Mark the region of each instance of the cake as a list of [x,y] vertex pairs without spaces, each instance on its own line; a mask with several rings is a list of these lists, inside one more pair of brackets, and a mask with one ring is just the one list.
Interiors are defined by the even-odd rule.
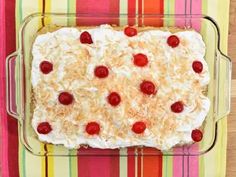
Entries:
[[204,58],[206,48],[200,33],[190,29],[177,29],[172,30],[159,28],[142,27],[113,27],[109,25],[86,28],[62,27],[53,31],[37,35],[32,48],[32,67],[31,74],[33,111],[32,116],[32,126],[40,141],[55,144],[61,144],[68,148],[78,148],[85,145],[96,148],[109,149],[137,146],[152,147],[164,151],[178,145],[183,145],[201,141],[203,134],[201,127],[209,111],[210,102],[204,93],[210,80],[208,66]]

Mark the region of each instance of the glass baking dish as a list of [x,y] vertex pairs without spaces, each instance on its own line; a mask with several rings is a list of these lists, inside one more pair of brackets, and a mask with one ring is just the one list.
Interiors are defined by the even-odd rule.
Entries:
[[[20,126],[19,131],[20,138],[27,150],[36,155],[52,155],[65,156],[88,155],[136,155],[140,154],[145,155],[199,155],[207,152],[211,150],[217,140],[217,121],[228,114],[230,109],[230,94],[231,72],[231,60],[220,51],[220,36],[219,29],[215,21],[208,16],[200,15],[158,15],[152,14],[132,16],[126,15],[112,15],[64,14],[58,14],[54,13],[46,14],[35,13],[27,17],[22,24],[19,33],[19,47],[17,51],[7,57],[7,85],[7,110],[10,115],[18,120]],[[211,102],[210,110],[202,127],[204,134],[203,139],[201,142],[174,148],[170,150],[162,152],[154,148],[136,147],[117,149],[109,149],[81,148],[77,150],[71,150],[59,145],[45,144],[39,141],[31,125],[31,87],[30,76],[32,55],[31,54],[31,48],[37,33],[42,27],[69,26],[96,26],[94,25],[107,24],[120,26],[131,25],[143,26],[168,27],[193,28],[201,34],[206,45],[206,54],[205,59],[209,66],[210,76],[211,80],[207,88],[207,95]]]

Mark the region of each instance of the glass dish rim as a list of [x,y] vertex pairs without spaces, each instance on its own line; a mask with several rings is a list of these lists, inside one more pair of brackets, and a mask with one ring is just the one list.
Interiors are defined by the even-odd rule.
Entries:
[[[219,27],[214,19],[209,16],[198,14],[162,14],[164,15],[156,14],[144,14],[140,15],[136,14],[130,16],[127,14],[98,14],[94,14],[68,13],[33,13],[25,18],[21,24],[20,29],[18,33],[18,39],[19,46],[16,52],[15,51],[12,55],[22,56],[23,54],[23,45],[22,34],[24,33],[24,29],[30,21],[34,18],[41,17],[39,18],[51,17],[55,16],[58,17],[75,18],[75,19],[79,17],[84,18],[121,18],[127,17],[128,18],[161,18],[159,19],[171,18],[176,19],[174,18],[193,19],[205,19],[211,22],[216,30],[217,39],[217,44],[216,51],[223,57],[231,63],[231,59],[222,52],[220,48],[220,32]],[[35,155],[42,156],[46,155],[51,156],[90,156],[89,154],[83,155],[77,155],[79,154],[73,155],[66,155],[40,154],[33,152],[31,148],[26,144],[22,138],[21,133],[22,135],[23,123],[23,119],[21,119],[17,118],[20,124],[19,132],[19,136],[21,136],[21,140],[21,141],[24,145],[28,151]],[[213,148],[216,142],[217,134],[218,120],[217,119],[214,121],[215,125],[215,135],[214,140],[212,144],[208,149],[195,154],[163,154],[163,156],[180,156],[185,155],[192,156],[196,156],[207,153],[208,152]],[[115,155],[109,154],[111,155],[100,155],[103,156],[117,156]],[[122,156],[129,156],[128,154],[126,155],[119,155]],[[95,156],[99,156],[98,154]],[[22,62],[21,59],[20,62]],[[226,115],[228,114],[227,112]],[[138,154],[133,154],[136,155]],[[149,155],[152,156],[154,155]]]

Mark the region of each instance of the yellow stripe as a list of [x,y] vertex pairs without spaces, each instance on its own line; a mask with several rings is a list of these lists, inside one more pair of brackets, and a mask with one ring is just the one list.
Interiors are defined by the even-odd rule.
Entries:
[[[215,32],[212,28],[208,23],[203,21],[202,23],[203,29],[202,27],[202,31],[204,35],[203,37],[206,36],[206,38],[204,40],[208,48],[208,52],[206,54],[205,58],[208,59],[207,61],[209,65],[213,66],[214,65],[214,61],[213,60],[209,60],[209,58],[211,58],[214,52],[214,48],[210,47],[213,45],[211,44],[217,41],[214,41],[214,35],[210,35]],[[201,171],[205,171],[200,173],[206,177],[209,176],[216,176],[215,170],[211,170],[211,169],[216,168],[216,161],[215,156],[216,158],[215,149],[215,148],[205,155],[200,157],[200,158],[204,158],[199,161],[202,161],[203,159],[204,166],[199,165],[205,169],[201,169]],[[204,142],[209,142],[212,137],[212,132],[211,130],[215,127],[212,127],[216,125],[209,124],[211,123],[206,123],[205,127],[204,128],[204,138],[200,146],[201,150],[202,149],[208,145]],[[210,15],[215,16],[217,7],[217,1],[219,0],[213,1],[215,0],[208,0],[208,1],[204,3],[207,3],[206,14],[212,16]],[[213,93],[212,89],[208,92],[208,95],[211,99],[212,102]],[[209,87],[211,88],[215,87],[214,86],[212,81]],[[213,74],[211,71],[210,75],[213,76]],[[210,112],[212,113],[213,110],[211,108]]]
[[[226,170],[226,157],[227,137],[227,121],[226,117],[220,121],[218,125],[219,125],[219,134],[220,136],[218,137],[219,141],[220,141],[219,146],[217,149],[217,162],[218,162],[216,170],[218,176],[225,176]],[[229,4],[230,4],[229,0],[225,0],[223,1],[219,1],[217,21],[218,21],[220,28],[221,35],[221,39],[220,43],[221,49],[224,53],[227,53],[228,35],[229,8]],[[225,76],[223,73],[227,72],[224,70],[225,71],[221,71],[221,73],[225,78]],[[221,93],[224,93],[224,89],[219,89],[223,92]],[[222,105],[221,108],[224,109],[224,105]],[[220,101],[222,104],[223,102],[222,100],[222,102]]]
[[[51,9],[51,0],[45,0],[45,13],[49,13],[52,12]],[[45,18],[45,26],[50,25],[52,20],[51,17],[47,17],[49,18]],[[57,3],[60,4],[60,3],[61,2]]]
[[[50,177],[54,177],[54,157],[52,156],[48,156],[48,176]],[[54,152],[54,150],[53,145],[49,144],[47,146],[48,153],[49,151],[52,155]]]
[[[51,156],[46,157],[48,158],[48,176],[50,177],[54,177],[54,158],[55,157]],[[45,0],[45,13],[49,13],[52,12],[51,9],[51,2],[52,4],[51,0]],[[51,17],[47,17],[49,18],[45,18],[44,22],[45,24],[45,26],[50,25],[51,25],[52,21]],[[47,148],[48,152],[52,153],[53,155],[54,149],[53,145],[47,145]],[[58,4],[60,4],[59,2]]]
[[[41,160],[41,177],[45,177],[46,176],[45,169],[45,157],[42,157]],[[41,147],[41,152],[44,152],[44,146],[42,142]],[[37,168],[35,169],[34,167],[32,171],[37,170]],[[32,163],[32,162],[31,161],[31,163]]]
[[[42,12],[42,8],[43,10],[42,5],[43,5],[42,0],[38,0],[38,12]],[[39,20],[38,25],[40,28],[42,25],[42,24],[41,20]],[[32,0],[31,2],[33,2]]]
[[[226,166],[226,153],[227,131],[227,121],[226,119],[222,119],[222,120],[218,122],[218,125],[217,140],[215,145],[214,148],[203,157],[205,166],[205,175],[203,176],[207,177],[210,176],[221,177],[225,176]],[[218,0],[208,0],[206,9],[208,15],[214,18],[217,22],[220,28],[221,34],[221,47],[225,53],[227,48],[227,44],[228,24],[229,0],[224,1]],[[208,37],[212,35],[212,34],[208,28],[206,31],[208,35]],[[226,72],[225,71],[221,71],[221,75]],[[211,42],[211,46],[213,42],[214,41],[208,41],[206,42]],[[223,109],[222,105],[219,106]],[[208,127],[207,129],[211,130]],[[217,170],[212,170],[212,169],[216,169]]]
[[[120,2],[120,8],[118,9],[120,9],[119,13],[122,14],[128,14],[128,4],[127,0],[122,0],[118,1]],[[122,16],[119,17],[121,17],[120,20],[120,26],[124,26],[128,24],[127,20],[129,19],[125,18],[122,18]]]

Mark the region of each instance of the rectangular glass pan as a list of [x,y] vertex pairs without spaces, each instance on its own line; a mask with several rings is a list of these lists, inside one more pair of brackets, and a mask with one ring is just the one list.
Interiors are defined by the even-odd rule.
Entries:
[[[220,35],[218,26],[210,17],[199,15],[158,15],[152,14],[139,16],[117,15],[99,15],[77,14],[40,14],[36,13],[27,17],[22,24],[19,33],[19,49],[7,58],[7,108],[8,113],[17,119],[20,125],[19,131],[19,135],[24,146],[31,152],[36,155],[57,155],[61,156],[88,155],[135,155],[139,154],[148,155],[199,155],[207,152],[211,150],[217,140],[217,121],[229,113],[230,105],[230,92],[231,70],[231,61],[228,57],[221,53],[219,46]],[[31,50],[34,39],[37,33],[42,27],[63,26],[71,27],[74,26],[96,26],[94,25],[107,24],[122,26],[128,25],[166,27],[194,28],[201,34],[206,45],[206,54],[205,59],[209,66],[210,76],[211,80],[207,88],[207,95],[211,102],[210,110],[202,127],[204,133],[203,140],[199,143],[174,148],[168,151],[162,152],[154,148],[136,147],[112,150],[108,149],[104,150],[91,148],[81,148],[77,150],[70,150],[60,145],[45,144],[39,141],[31,125],[32,113],[31,102],[31,87],[30,76],[32,55]]]

